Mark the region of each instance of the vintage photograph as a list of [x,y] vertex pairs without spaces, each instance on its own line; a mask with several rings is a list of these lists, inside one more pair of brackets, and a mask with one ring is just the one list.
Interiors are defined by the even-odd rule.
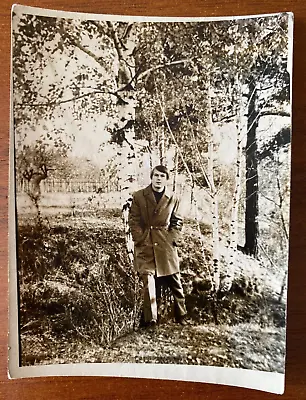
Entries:
[[14,151],[13,188],[15,207],[15,249],[16,265],[9,265],[17,279],[12,282],[16,295],[18,342],[18,367],[68,364],[108,363],[204,366],[285,374],[286,316],[289,230],[291,123],[292,15],[288,13],[220,19],[173,19],[108,16],[97,18],[61,13],[52,16],[15,5],[12,14],[12,146]]

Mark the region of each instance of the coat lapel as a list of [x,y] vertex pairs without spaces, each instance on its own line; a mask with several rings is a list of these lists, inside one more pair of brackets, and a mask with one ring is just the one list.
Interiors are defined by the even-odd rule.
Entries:
[[169,198],[171,197],[171,193],[167,187],[166,186],[165,191],[162,197],[158,203],[157,205],[157,203],[151,187],[151,185],[144,189],[144,195],[147,201],[148,206],[152,207],[155,215],[156,214],[160,211],[160,210],[166,206],[167,206]]
[[[157,205],[155,209],[156,214],[157,213],[164,207],[168,204],[168,201],[171,196],[171,194],[168,188],[165,188],[165,191],[162,197]],[[154,198],[154,195],[153,196]]]
[[144,195],[146,198],[151,204],[155,208],[157,204],[155,197],[152,190],[151,186],[149,186],[144,189]]

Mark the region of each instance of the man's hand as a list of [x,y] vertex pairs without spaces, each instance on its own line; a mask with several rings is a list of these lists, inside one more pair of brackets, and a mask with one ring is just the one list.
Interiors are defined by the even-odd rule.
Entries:
[[182,239],[180,238],[176,238],[172,243],[174,247],[181,247],[182,245]]

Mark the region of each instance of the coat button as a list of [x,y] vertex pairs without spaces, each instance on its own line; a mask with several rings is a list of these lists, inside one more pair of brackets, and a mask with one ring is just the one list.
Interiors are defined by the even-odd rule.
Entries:
[[154,245],[157,246],[159,244],[155,242]]

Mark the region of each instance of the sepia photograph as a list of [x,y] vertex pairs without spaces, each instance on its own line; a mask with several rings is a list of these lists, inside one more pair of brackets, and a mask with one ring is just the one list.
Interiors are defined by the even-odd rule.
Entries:
[[[85,15],[14,6],[12,13],[11,154],[11,203],[10,314],[12,362],[15,368],[81,364],[138,364],[213,367],[216,377],[223,368],[271,373],[284,379],[286,348],[286,324],[290,199],[291,131],[292,18],[291,13],[224,18],[167,18]],[[243,379],[235,385],[247,386]]]

